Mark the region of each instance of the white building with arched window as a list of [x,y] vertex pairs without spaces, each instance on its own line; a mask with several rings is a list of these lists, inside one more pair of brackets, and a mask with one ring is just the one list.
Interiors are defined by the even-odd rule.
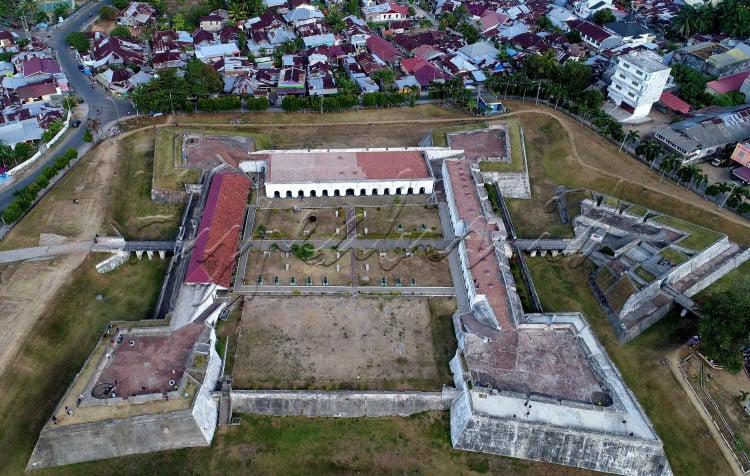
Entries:
[[265,172],[266,197],[270,198],[303,197],[394,195],[432,194],[434,186],[434,179],[423,148],[371,148],[364,149],[267,150],[249,154],[248,160],[240,163],[240,168],[246,172]]

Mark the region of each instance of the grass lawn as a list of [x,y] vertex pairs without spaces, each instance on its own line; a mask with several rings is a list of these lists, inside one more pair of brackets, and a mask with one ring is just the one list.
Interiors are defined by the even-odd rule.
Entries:
[[636,216],[642,217],[643,216],[647,213],[647,209],[646,208],[639,205],[634,205],[625,210],[630,214]]
[[634,271],[636,275],[640,277],[647,283],[653,282],[652,281],[656,278],[654,275],[643,268],[639,266]]
[[675,218],[671,216],[661,216],[652,220],[691,234],[677,243],[681,246],[698,251],[704,249],[720,238],[720,234],[706,228],[687,222]]
[[[523,127],[527,150],[532,191],[532,198],[528,200],[508,200],[509,207],[519,234],[524,237],[537,237],[547,230],[549,223],[560,223],[556,213],[547,202],[553,197],[553,185],[565,185],[571,188],[579,187],[608,194],[623,200],[728,234],[732,240],[745,245],[750,245],[747,220],[734,221],[702,207],[709,206],[701,202],[692,207],[685,204],[695,203],[694,195],[683,188],[667,182],[659,183],[658,173],[617,152],[617,147],[607,143],[591,131],[566,118],[561,118],[576,135],[572,139],[557,119],[545,115],[528,112],[516,112]],[[580,160],[596,168],[583,167],[572,157],[571,140],[574,140],[579,155],[585,155]],[[517,102],[509,102],[515,112],[534,105]],[[527,223],[521,223],[521,217],[530,217]],[[713,232],[707,231],[711,236],[715,236]]]
[[[133,261],[106,275],[96,272],[94,264],[109,255],[94,255],[74,273],[70,283],[65,285],[20,352],[16,364],[0,377],[0,420],[0,474],[22,474],[40,431],[55,406],[99,339],[104,328],[112,320],[132,321],[151,317],[168,262],[157,260]],[[104,296],[100,302],[95,299],[98,294]]]
[[458,126],[446,126],[433,129],[433,146],[440,147],[448,147],[447,134],[449,133],[480,129],[486,129],[488,126],[486,122],[477,120],[479,121]]
[[628,298],[635,292],[633,285],[627,276],[623,276],[606,295],[608,302],[615,312],[619,312]]
[[[169,190],[177,190],[184,191],[184,184],[197,182],[200,176],[200,171],[191,169],[179,168],[174,168],[175,160],[181,164],[181,135],[173,129],[162,128],[157,131],[155,146],[154,169],[154,187]],[[179,137],[174,137],[176,133]]]
[[640,336],[623,346],[619,345],[604,313],[594,298],[586,279],[595,266],[581,255],[563,258],[545,257],[527,261],[544,308],[548,312],[579,310],[584,314],[601,342],[622,373],[624,380],[636,396],[648,415],[662,441],[671,466],[676,475],[731,474],[730,469],[718,448],[710,437],[706,437],[707,429],[667,367],[660,365],[659,361],[685,342],[695,331],[696,325],[694,321],[680,317],[675,313],[664,318]]
[[78,475],[157,474],[161,475],[208,474],[235,475],[258,474],[307,474],[311,475],[352,474],[400,474],[461,475],[486,474],[580,476],[599,474],[581,469],[456,450],[452,449],[449,440],[449,415],[447,411],[423,413],[403,418],[338,418],[274,417],[241,415],[241,425],[218,431],[211,447],[186,449],[74,465],[39,472],[40,475]]
[[119,200],[112,200],[108,208],[106,223],[112,223],[128,239],[170,239],[176,235],[183,204],[160,204],[151,201],[151,180],[154,162],[154,141],[153,132],[148,131],[135,134],[121,141],[120,156],[117,165],[117,174],[111,187],[112,193]]
[[706,295],[718,292],[724,292],[735,288],[738,282],[744,280],[750,280],[750,261],[747,261],[736,269],[731,271],[707,288],[696,295],[694,299],[698,300]]
[[480,171],[485,172],[491,171],[504,172],[520,172],[524,170],[524,165],[521,135],[521,125],[519,120],[515,119],[511,119],[503,121],[499,121],[507,126],[510,141],[509,148],[510,146],[511,164],[498,162],[484,161],[479,162]]
[[687,256],[671,248],[666,248],[659,253],[659,254],[670,261],[675,265],[680,264],[687,260]]

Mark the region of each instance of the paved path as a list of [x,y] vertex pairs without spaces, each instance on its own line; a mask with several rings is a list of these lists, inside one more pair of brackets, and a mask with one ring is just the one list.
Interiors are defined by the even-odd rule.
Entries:
[[69,243],[28,248],[24,248],[8,251],[4,251],[0,252],[0,263],[6,263],[44,258],[49,258],[60,255],[81,252],[90,252],[93,246],[93,241],[81,241]]

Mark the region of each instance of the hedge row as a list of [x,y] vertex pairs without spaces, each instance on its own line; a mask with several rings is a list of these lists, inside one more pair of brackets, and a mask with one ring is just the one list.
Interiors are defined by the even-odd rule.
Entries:
[[35,182],[22,189],[16,190],[13,194],[16,198],[6,209],[2,215],[5,222],[9,224],[18,220],[34,201],[41,190],[45,189],[49,184],[49,182],[57,173],[68,165],[70,161],[78,157],[78,152],[74,149],[67,149],[63,155],[56,158],[53,165],[45,167]]

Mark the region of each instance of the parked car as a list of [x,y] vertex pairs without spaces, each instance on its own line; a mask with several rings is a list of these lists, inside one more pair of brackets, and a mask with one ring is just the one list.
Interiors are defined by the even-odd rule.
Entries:
[[76,128],[80,126],[81,122],[80,120],[74,120],[71,125],[72,125],[72,127]]
[[77,67],[80,72],[83,72],[84,70],[84,68],[82,64],[77,64]]
[[716,167],[720,167],[728,165],[730,159],[727,157],[717,157],[712,160],[711,165],[712,165]]

